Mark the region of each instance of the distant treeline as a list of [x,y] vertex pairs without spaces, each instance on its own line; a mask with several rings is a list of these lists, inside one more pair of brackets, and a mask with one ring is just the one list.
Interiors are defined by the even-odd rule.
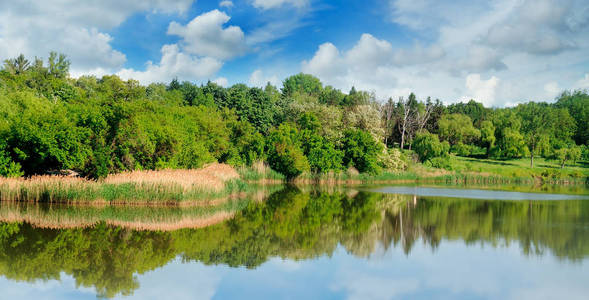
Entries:
[[589,157],[587,149],[589,137],[589,96],[586,91],[565,92],[552,104],[531,102],[512,108],[487,108],[474,101],[446,106],[439,100],[418,100],[414,94],[396,100],[380,101],[373,94],[353,88],[346,94],[330,86],[323,86],[319,79],[307,74],[299,74],[286,78],[281,89],[268,84],[264,89],[238,84],[225,88],[211,82],[201,85],[173,80],[169,84],[155,83],[144,87],[135,80],[124,81],[113,74],[101,77],[83,76],[77,79],[69,77],[70,63],[66,56],[51,53],[46,65],[40,58],[30,61],[23,56],[6,60],[0,73],[0,176],[43,174],[50,170],[73,169],[88,177],[101,178],[110,173],[139,169],[196,168],[214,161],[245,167],[257,161],[267,162],[273,169],[292,179],[304,172],[322,173],[343,171],[352,166],[361,172],[378,173],[384,170],[398,170],[406,166],[406,154],[398,149],[413,149],[421,160],[436,164],[450,152],[460,155],[501,158],[532,157],[542,156],[559,160],[563,163]]

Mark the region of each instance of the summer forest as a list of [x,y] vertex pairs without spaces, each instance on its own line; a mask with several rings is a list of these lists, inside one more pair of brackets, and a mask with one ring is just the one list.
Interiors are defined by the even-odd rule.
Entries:
[[583,0],[419,1],[243,0],[97,1],[49,0],[45,2],[9,1],[0,5],[0,299],[586,299],[589,294],[589,16],[589,4]]

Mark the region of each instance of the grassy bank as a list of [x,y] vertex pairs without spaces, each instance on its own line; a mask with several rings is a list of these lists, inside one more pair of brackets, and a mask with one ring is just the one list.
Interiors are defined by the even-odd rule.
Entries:
[[503,184],[507,183],[528,184],[548,184],[567,185],[588,184],[589,174],[589,164],[585,162],[578,162],[567,165],[563,168],[555,161],[542,158],[535,159],[534,167],[530,166],[529,158],[525,158],[506,160],[483,159],[453,156],[448,157],[448,166],[442,169],[448,173],[443,175],[444,181],[455,182],[494,182]]
[[21,180],[0,180],[0,198],[4,201],[52,203],[66,203],[71,204],[84,203],[133,204],[151,204],[156,205],[191,204],[229,197],[240,193],[247,192],[249,185],[238,179],[233,179],[225,182],[225,188],[218,190],[197,187],[187,188],[175,183],[139,183],[131,182],[115,184],[59,177],[43,177]]
[[578,162],[566,166],[562,168],[557,162],[540,158],[535,160],[535,165],[532,169],[529,164],[529,159],[523,158],[519,159],[505,160],[481,159],[451,156],[446,159],[448,163],[444,168],[436,168],[416,162],[410,162],[405,170],[392,172],[387,171],[377,174],[360,173],[353,171],[334,172],[323,174],[304,173],[295,179],[294,183],[309,184],[358,184],[381,183],[431,183],[454,184],[489,184],[502,185],[506,184],[539,185],[545,184],[558,185],[589,185],[589,162]]
[[126,204],[149,205],[211,205],[232,198],[245,196],[249,193],[256,193],[260,191],[258,187],[241,179],[239,173],[227,165],[213,164],[202,169],[191,170],[138,171],[112,175],[101,181],[88,180],[81,178],[75,178],[56,176],[39,176],[14,179],[4,178],[0,179],[0,197],[1,201],[48,203],[86,204]]
[[[262,163],[258,163],[248,168],[234,169],[228,165],[212,164],[202,169],[188,170],[136,171],[111,175],[100,181],[58,176],[39,176],[18,179],[0,178],[0,197],[2,201],[17,202],[84,204],[111,204],[213,206],[230,199],[263,192],[258,185],[267,183],[280,184],[285,182],[285,177]],[[348,184],[386,184],[405,183],[467,185],[557,185],[568,186],[589,184],[589,169],[586,163],[581,162],[561,168],[557,163],[542,159],[537,159],[535,168],[530,168],[528,160],[520,159],[502,161],[486,159],[478,159],[450,156],[446,169],[436,168],[418,163],[409,163],[406,170],[398,172],[383,172],[377,175],[360,173],[351,169],[346,171],[321,174],[304,173],[293,181],[297,184],[341,185]]]

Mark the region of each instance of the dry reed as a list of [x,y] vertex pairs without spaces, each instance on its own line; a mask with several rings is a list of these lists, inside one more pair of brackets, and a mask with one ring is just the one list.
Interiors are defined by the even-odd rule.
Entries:
[[159,231],[170,231],[187,228],[195,229],[202,228],[220,223],[231,218],[235,215],[235,211],[222,211],[209,215],[193,217],[187,216],[177,220],[164,221],[152,220],[137,220],[131,221],[112,219],[101,220],[99,219],[90,219],[78,218],[70,216],[52,216],[33,214],[21,214],[15,211],[0,213],[0,221],[9,223],[20,222],[26,222],[37,228],[58,229],[84,228],[91,227],[100,222],[104,222],[109,225],[121,227],[134,230]]
[[201,169],[187,170],[133,171],[108,176],[105,180],[99,182],[80,178],[50,175],[14,179],[0,178],[0,200],[5,201],[58,203],[90,203],[133,204],[179,204],[192,201],[210,200],[214,198],[223,198],[242,191],[247,186],[239,180],[239,175],[236,170],[227,165],[214,163]]
[[153,171],[151,170],[126,172],[110,175],[104,180],[104,183],[111,184],[121,184],[125,183],[144,184],[160,184],[167,185],[172,184],[181,186],[186,191],[192,189],[212,190],[217,192],[222,191],[225,187],[225,182],[229,180],[239,178],[237,171],[229,165],[215,163],[206,166],[201,169],[163,170]]
[[59,229],[92,227],[99,223],[103,222],[108,225],[117,226],[137,230],[155,230],[166,231],[187,228],[199,228],[213,225],[228,219],[248,204],[249,200],[235,200],[215,206],[182,208],[178,207],[160,207],[156,208],[148,207],[110,206],[97,207],[82,205],[38,204],[4,202],[0,203],[0,222],[25,222],[37,228]]

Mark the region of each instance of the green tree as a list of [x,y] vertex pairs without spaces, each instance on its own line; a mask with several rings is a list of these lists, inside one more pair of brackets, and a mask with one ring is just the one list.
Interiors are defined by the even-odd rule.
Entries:
[[251,107],[248,108],[247,113],[247,120],[259,131],[263,133],[267,133],[272,126],[276,113],[276,108],[274,104],[271,100],[269,96],[262,89],[256,88],[250,88],[247,94],[248,102],[251,103]]
[[480,128],[481,136],[481,141],[486,147],[486,153],[487,157],[489,157],[491,148],[494,147],[496,139],[495,134],[495,128],[492,122],[487,120],[482,122],[481,123],[481,130]]
[[331,86],[326,86],[322,91],[320,95],[319,96],[319,102],[323,104],[332,105],[337,106],[342,104],[344,100],[345,96],[340,90],[336,89]]
[[206,85],[201,87],[204,96],[212,98],[218,107],[230,107],[228,100],[228,94],[226,89],[213,82],[208,81]]
[[582,144],[589,145],[589,94],[585,91],[578,90],[573,92],[567,91],[562,93],[555,104],[556,108],[565,108],[574,119],[576,124],[576,130],[574,130],[574,139],[576,143],[580,145]]
[[17,93],[8,98],[9,104],[15,108],[14,114],[7,117],[8,124],[3,135],[5,142],[5,148],[13,159],[22,166],[23,171],[27,174],[37,174],[54,169],[82,169],[91,153],[91,148],[88,140],[91,134],[90,129],[78,126],[74,121],[65,103],[52,103],[42,98],[38,98],[30,93]]
[[374,98],[374,95],[369,93],[365,91],[357,91],[353,86],[350,91],[342,100],[342,105],[350,107],[361,105],[366,105],[370,103]]
[[355,128],[363,130],[369,132],[376,140],[380,141],[384,141],[385,130],[384,130],[382,121],[380,117],[380,113],[376,107],[371,105],[358,105],[348,109],[344,115],[344,125],[348,128]]
[[283,82],[282,94],[287,97],[289,97],[296,93],[306,94],[317,97],[321,94],[323,89],[321,81],[317,78],[311,75],[307,74],[300,73],[286,78]]
[[66,54],[59,54],[56,52],[50,52],[50,55],[48,59],[48,66],[49,74],[57,78],[66,78],[69,74],[69,70],[71,63],[67,58]]
[[472,121],[467,115],[455,113],[448,115],[443,115],[438,122],[439,132],[441,138],[448,141],[452,145],[459,143],[469,143],[479,138],[481,133],[478,129],[474,128]]
[[232,165],[249,165],[264,158],[264,147],[265,143],[264,138],[251,124],[246,121],[241,121],[233,120],[230,112],[225,112],[228,116],[224,118],[228,119],[227,124],[231,131],[230,140],[232,146],[229,148],[228,152],[223,155],[221,162],[226,162]]
[[314,134],[311,139],[306,142],[310,145],[306,146],[309,149],[307,155],[311,171],[318,173],[325,173],[329,171],[342,169],[343,153],[341,150],[336,149],[335,145],[324,138]]
[[420,160],[424,162],[433,158],[439,157],[443,157],[447,155],[449,150],[449,144],[441,142],[436,134],[426,132],[422,132],[417,134],[415,138],[413,147],[415,151],[418,155]]
[[571,161],[574,163],[580,159],[581,159],[582,155],[582,151],[581,147],[575,145],[571,145],[568,147],[562,148],[555,151],[556,156],[559,161],[563,169],[567,161]]
[[547,141],[553,146],[560,144],[569,144],[574,143],[574,137],[577,127],[576,121],[570,114],[568,110],[564,108],[550,108],[549,111],[550,124],[546,124],[547,126],[552,125],[551,129],[547,135],[548,136]]
[[21,167],[19,163],[14,162],[4,150],[0,150],[0,177],[19,177],[23,175],[25,174],[21,171]]
[[300,139],[302,142],[302,146],[304,153],[308,159],[311,171],[318,173],[324,173],[333,170],[338,170],[342,169],[343,152],[337,149],[333,143],[323,136],[320,135],[321,124],[317,117],[313,114],[308,112],[301,115],[297,121],[297,124],[301,130],[300,133]]
[[357,129],[350,129],[344,132],[344,136],[342,149],[344,152],[344,156],[343,161],[345,165],[352,165],[361,172],[365,172],[375,174],[379,172],[380,168],[378,165],[378,156],[383,150],[382,145],[378,143],[368,132]]
[[283,174],[289,179],[293,179],[302,173],[310,169],[309,163],[301,148],[301,143],[299,137],[299,130],[292,124],[285,123],[280,125],[277,129],[271,131],[267,138],[266,144],[267,150],[268,162],[271,168]]
[[448,106],[448,112],[452,114],[454,113],[458,113],[466,115],[470,117],[476,127],[479,128],[483,121],[487,120],[488,118],[489,109],[484,107],[483,104],[471,99],[471,100],[466,103],[461,102],[459,103],[452,104]]
[[534,158],[538,147],[543,138],[549,137],[552,133],[553,129],[551,109],[546,105],[542,105],[532,102],[518,105],[517,112],[521,117],[522,123],[522,127],[521,129],[530,153],[530,166],[534,167]]
[[13,74],[18,75],[22,74],[26,71],[27,71],[30,66],[30,61],[27,60],[23,54],[21,54],[16,58],[12,59],[8,59],[4,61],[4,69],[10,73]]
[[525,156],[528,150],[522,134],[521,133],[521,117],[512,110],[514,109],[500,109],[495,111],[492,117],[493,123],[495,125],[496,147],[491,148],[491,155],[500,158],[513,158]]

